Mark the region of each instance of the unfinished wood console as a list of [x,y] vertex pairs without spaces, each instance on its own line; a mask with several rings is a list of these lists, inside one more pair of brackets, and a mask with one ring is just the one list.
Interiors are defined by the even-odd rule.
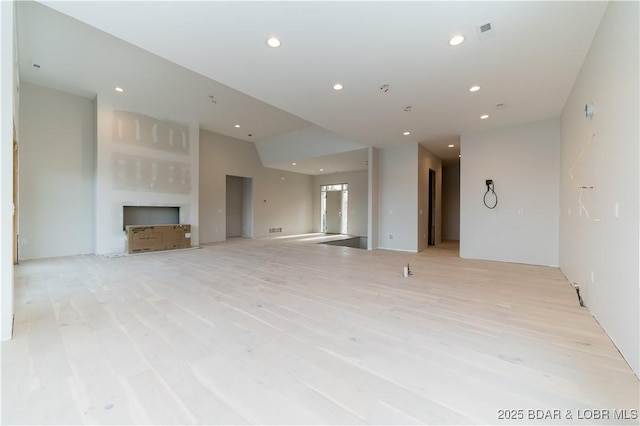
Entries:
[[187,224],[181,225],[130,225],[126,227],[127,239],[127,250],[129,254],[135,253],[187,248],[191,248],[191,225]]

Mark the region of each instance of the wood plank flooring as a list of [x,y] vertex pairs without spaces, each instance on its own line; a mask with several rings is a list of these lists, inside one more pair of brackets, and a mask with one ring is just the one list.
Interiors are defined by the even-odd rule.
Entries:
[[[314,243],[314,236],[274,239],[236,239],[195,249],[119,257],[79,256],[25,262],[15,268],[16,298],[15,339],[2,343],[2,424],[638,424],[639,381],[586,308],[579,307],[576,294],[557,268],[459,259],[456,245],[448,243],[419,254],[364,250]],[[403,279],[402,268],[409,262],[413,275]]]

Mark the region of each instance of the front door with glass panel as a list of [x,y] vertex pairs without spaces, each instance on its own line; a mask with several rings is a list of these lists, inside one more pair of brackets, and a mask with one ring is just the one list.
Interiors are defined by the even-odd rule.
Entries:
[[332,185],[321,185],[321,210],[322,222],[321,226],[322,232],[333,234],[347,234],[347,222],[348,184],[336,184]]
[[342,191],[332,191],[326,193],[326,228],[325,233],[338,234],[342,233]]

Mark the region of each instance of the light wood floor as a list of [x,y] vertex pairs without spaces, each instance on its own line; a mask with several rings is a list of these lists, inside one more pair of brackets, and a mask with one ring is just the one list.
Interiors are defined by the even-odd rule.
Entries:
[[[626,410],[629,418],[638,407],[639,382],[587,309],[579,307],[575,292],[557,268],[459,259],[454,243],[417,254],[363,250],[319,244],[305,238],[251,240],[237,239],[196,249],[120,257],[84,256],[28,261],[16,267],[16,300],[15,339],[2,343],[2,424],[495,424],[638,424],[638,420],[614,420],[614,410]],[[561,410],[561,418],[536,421],[527,410]],[[589,410],[610,410],[610,419],[577,419],[595,413]],[[518,417],[521,409],[524,420],[500,420],[501,409]],[[402,268],[409,262],[413,276],[402,278]]]

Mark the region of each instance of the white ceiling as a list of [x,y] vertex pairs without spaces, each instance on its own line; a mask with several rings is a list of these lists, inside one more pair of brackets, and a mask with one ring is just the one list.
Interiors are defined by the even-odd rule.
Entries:
[[[460,134],[559,116],[604,12],[607,2],[546,1],[542,2],[432,2],[428,1],[330,2],[293,1],[103,2],[53,2],[43,2],[48,6],[112,35],[107,35],[42,6],[28,2],[17,2],[18,34],[21,79],[88,96],[102,95],[116,104],[126,98],[126,104],[161,112],[172,118],[196,118],[205,129],[257,143],[276,140],[280,135],[325,129],[351,142],[345,152],[355,146],[385,147],[418,142],[446,161],[458,158]],[[294,167],[288,161],[276,167],[319,175],[320,162],[302,158]],[[466,35],[465,43],[451,48],[446,41],[455,33]],[[283,42],[279,49],[269,48],[264,41],[274,34]],[[491,36],[481,39],[478,26],[492,23]],[[122,85],[126,91],[117,97],[112,88]],[[473,83],[483,87],[475,94],[467,90]],[[345,87],[339,93],[331,88],[336,81]],[[41,64],[39,71],[31,67],[32,61]],[[385,93],[379,89],[385,83],[391,88]],[[484,113],[491,115],[486,121],[478,118]],[[208,96],[214,95],[218,103],[212,104]]]

